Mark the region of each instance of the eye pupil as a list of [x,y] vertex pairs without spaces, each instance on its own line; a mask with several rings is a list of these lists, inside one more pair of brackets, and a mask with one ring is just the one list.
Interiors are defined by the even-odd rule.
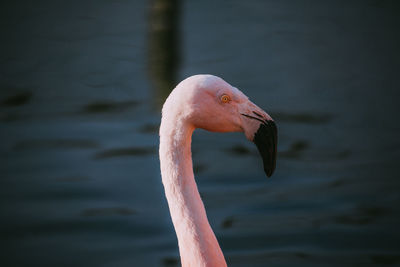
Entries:
[[229,100],[229,96],[225,95],[224,94],[221,98],[221,100],[224,104],[225,103],[229,102],[230,98]]

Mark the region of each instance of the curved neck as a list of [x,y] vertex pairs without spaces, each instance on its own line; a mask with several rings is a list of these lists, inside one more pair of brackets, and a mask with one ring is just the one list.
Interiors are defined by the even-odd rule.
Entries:
[[162,179],[172,219],[178,240],[182,266],[226,266],[225,260],[216,238],[209,224],[203,203],[200,197],[194,177],[192,165],[191,148],[191,139],[194,127],[183,118],[178,116],[170,116],[173,114],[163,114],[160,129],[160,147],[159,151]]

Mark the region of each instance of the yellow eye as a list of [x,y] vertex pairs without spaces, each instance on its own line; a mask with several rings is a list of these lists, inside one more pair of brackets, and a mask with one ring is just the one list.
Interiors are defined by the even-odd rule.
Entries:
[[230,101],[230,97],[229,96],[224,94],[224,95],[221,96],[221,102],[226,103],[228,103]]

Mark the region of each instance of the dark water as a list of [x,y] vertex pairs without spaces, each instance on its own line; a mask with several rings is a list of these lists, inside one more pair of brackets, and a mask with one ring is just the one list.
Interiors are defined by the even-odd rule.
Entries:
[[0,22],[2,33],[0,60],[0,132],[1,266],[177,266],[179,262],[177,244],[161,186],[157,151],[160,104],[176,82],[192,74],[211,73],[222,77],[239,88],[274,117],[279,129],[279,154],[276,173],[271,179],[266,178],[255,147],[240,134],[219,134],[196,131],[193,140],[193,153],[196,177],[213,227],[230,266],[400,266],[400,190],[399,167],[400,149],[398,116],[400,53],[399,22],[399,4],[394,1],[171,1],[175,8],[158,1],[104,1],[3,1],[0,5]]

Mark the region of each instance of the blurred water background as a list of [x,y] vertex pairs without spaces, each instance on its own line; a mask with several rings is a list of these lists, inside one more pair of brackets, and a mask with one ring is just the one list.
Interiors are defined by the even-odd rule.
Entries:
[[230,266],[400,266],[400,197],[399,160],[400,156],[399,97],[400,40],[399,35],[399,5],[397,1],[277,1],[252,0],[213,1],[177,0],[22,1],[1,1],[0,8],[1,44],[0,55],[0,136],[1,266],[179,266],[179,257],[177,243],[161,185],[158,155],[158,129],[162,102],[177,82],[192,74],[209,73],[220,76],[244,92],[277,121],[279,136],[277,168],[273,177],[267,180],[255,146],[239,133],[219,134],[196,130],[193,140],[194,170],[210,221]]

